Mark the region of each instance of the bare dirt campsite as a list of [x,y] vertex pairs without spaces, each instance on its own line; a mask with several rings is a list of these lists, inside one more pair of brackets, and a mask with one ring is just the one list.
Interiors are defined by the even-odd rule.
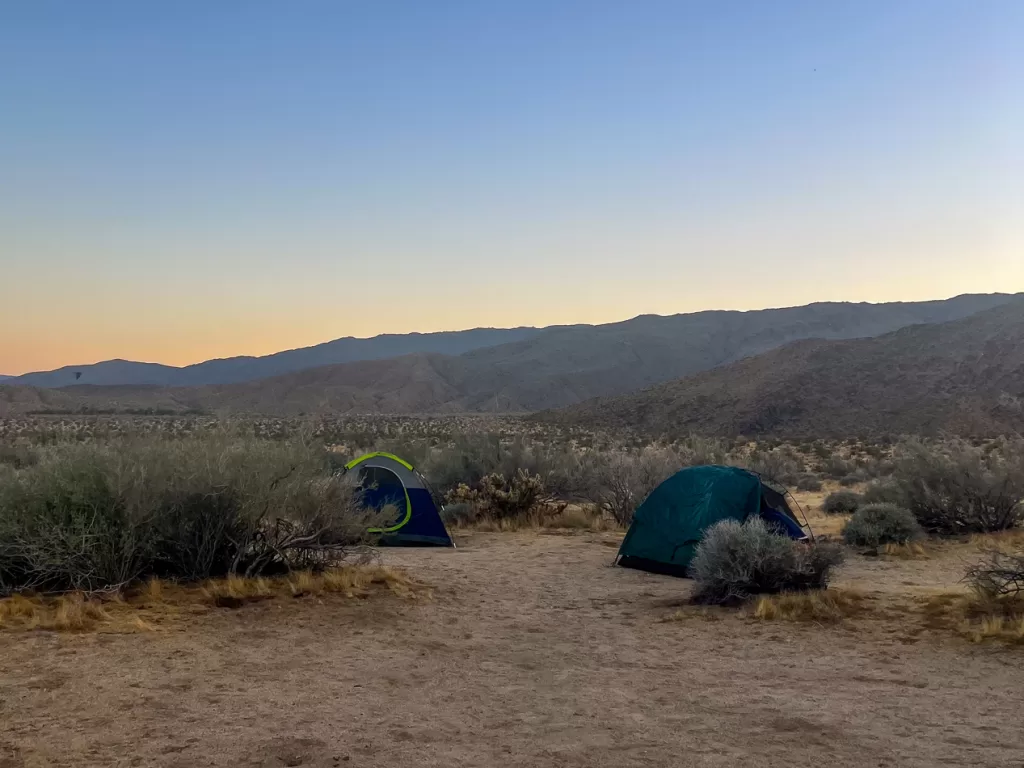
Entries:
[[835,586],[863,591],[872,608],[837,625],[761,620],[734,611],[697,609],[686,604],[690,581],[610,566],[621,533],[533,530],[458,533],[458,549],[388,549],[382,559],[432,587],[432,598],[407,599],[383,593],[359,601],[338,596],[272,601],[221,610],[136,633],[0,633],[0,764],[7,768],[43,766],[586,766],[938,766],[1020,766],[1024,751],[1020,714],[1024,667],[1020,654],[1002,647],[973,644],[949,631],[926,628],[910,604],[958,587],[962,553],[954,547],[926,560],[851,557]]

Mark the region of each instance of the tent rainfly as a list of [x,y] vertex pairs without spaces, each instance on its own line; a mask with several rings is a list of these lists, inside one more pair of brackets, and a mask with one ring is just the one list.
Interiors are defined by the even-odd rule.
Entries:
[[760,516],[791,538],[801,540],[807,537],[782,494],[765,485],[756,473],[735,467],[708,465],[683,469],[660,484],[636,509],[633,521],[619,549],[618,564],[626,567],[683,576],[706,529],[721,520],[730,519],[742,522],[752,516]]

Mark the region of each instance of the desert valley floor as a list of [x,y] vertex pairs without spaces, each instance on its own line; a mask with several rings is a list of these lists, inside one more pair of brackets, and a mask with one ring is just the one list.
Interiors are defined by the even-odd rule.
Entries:
[[433,588],[433,598],[410,600],[385,593],[363,600],[341,598],[272,601],[213,613],[150,632],[119,634],[0,633],[0,766],[254,766],[781,766],[1015,766],[1024,763],[1024,734],[1019,717],[1024,668],[1019,650],[970,643],[951,634],[925,631],[899,619],[899,601],[955,588],[963,566],[956,554],[916,562],[854,557],[841,570],[838,587],[864,590],[888,611],[886,620],[865,617],[839,627],[764,621],[721,610],[707,612],[683,606],[690,582],[610,566],[621,533],[462,533],[457,550],[387,550],[382,557]]

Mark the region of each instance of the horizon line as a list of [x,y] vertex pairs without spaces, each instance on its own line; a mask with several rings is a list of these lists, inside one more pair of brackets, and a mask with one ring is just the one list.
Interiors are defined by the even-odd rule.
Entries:
[[149,360],[136,360],[119,357],[106,358],[89,363],[67,364],[48,369],[25,371],[21,373],[0,373],[0,378],[19,378],[25,376],[55,372],[71,368],[86,368],[107,363],[121,362],[142,365],[151,365],[178,370],[220,361],[247,359],[261,359],[284,353],[310,349],[340,341],[370,341],[386,337],[419,336],[464,333],[474,331],[503,331],[526,330],[544,331],[550,329],[580,327],[599,327],[629,322],[643,317],[658,317],[665,318],[706,313],[745,313],[792,309],[827,304],[870,304],[874,305],[919,304],[952,300],[968,296],[1007,296],[1024,295],[1024,292],[993,291],[984,293],[961,293],[941,298],[904,301],[829,300],[782,306],[769,306],[741,309],[706,309],[668,314],[642,313],[627,318],[601,323],[574,323],[539,326],[526,325],[508,326],[476,326],[464,328],[381,333],[370,336],[341,336],[308,345],[288,348],[260,355],[243,354],[203,359],[182,365],[176,365]]

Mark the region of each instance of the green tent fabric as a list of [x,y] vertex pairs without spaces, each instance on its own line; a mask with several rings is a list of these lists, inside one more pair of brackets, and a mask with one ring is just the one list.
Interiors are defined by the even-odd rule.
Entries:
[[[705,529],[724,519],[743,521],[752,515],[762,514],[762,509],[774,515],[777,505],[766,502],[760,478],[756,474],[736,467],[718,466],[698,466],[682,470],[659,485],[636,510],[633,521],[619,549],[619,565],[675,575],[684,575]],[[790,535],[797,537],[803,534],[794,519],[793,526],[798,533]],[[782,512],[792,519],[792,514],[787,507]]]

